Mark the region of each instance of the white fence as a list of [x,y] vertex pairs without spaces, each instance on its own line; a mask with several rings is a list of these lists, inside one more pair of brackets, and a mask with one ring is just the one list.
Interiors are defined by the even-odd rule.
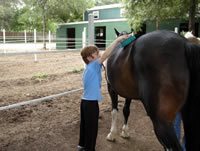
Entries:
[[[23,32],[6,32],[4,29],[1,33],[0,31],[0,53],[4,53],[19,52],[38,51],[43,49],[44,46],[43,41],[43,37],[42,33],[37,33],[35,29],[34,32],[26,32],[26,29],[23,34]],[[47,51],[48,50],[55,50],[56,48],[56,36],[54,35],[49,31],[47,35],[46,35],[44,39]]]
[[[0,31],[0,44],[11,43],[35,43],[43,41],[43,35],[42,33],[38,33],[35,28],[33,32],[27,32],[25,29],[24,32],[6,32],[6,31],[4,28],[1,33]],[[56,38],[55,34],[52,34],[50,30],[45,36],[45,40],[48,40],[49,43]]]
[[[26,54],[31,53],[29,54],[36,53],[49,53],[49,51],[56,51],[60,52],[67,51],[79,51],[81,48],[90,43],[88,39],[86,37],[86,31],[85,27],[82,33],[82,38],[72,38],[60,37],[56,37],[56,35],[51,34],[50,30],[47,35],[46,35],[44,39],[42,33],[37,33],[35,29],[33,32],[26,32],[26,30],[23,32],[19,33],[11,32],[6,32],[4,29],[3,32],[0,32],[0,56],[14,55],[21,54]],[[103,50],[114,40],[108,40],[92,39],[94,40],[94,44],[98,46],[98,47],[103,45],[103,48],[99,47]],[[44,40],[46,49],[42,49],[44,48]]]

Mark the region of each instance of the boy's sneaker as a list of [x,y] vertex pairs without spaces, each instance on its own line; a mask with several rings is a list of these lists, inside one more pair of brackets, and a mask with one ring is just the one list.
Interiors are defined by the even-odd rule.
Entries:
[[84,151],[84,147],[78,145],[77,147],[78,151]]

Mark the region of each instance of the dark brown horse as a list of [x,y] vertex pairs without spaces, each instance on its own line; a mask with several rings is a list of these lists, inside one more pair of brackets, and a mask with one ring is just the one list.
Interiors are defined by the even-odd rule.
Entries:
[[[111,98],[112,104],[112,117],[111,128],[109,134],[108,134],[106,139],[110,141],[115,141],[117,136],[117,128],[118,110],[118,95],[112,88],[110,84],[107,79],[107,85],[109,94]],[[124,138],[129,138],[129,133],[128,120],[130,113],[130,106],[132,99],[130,99],[126,98],[125,101],[123,109],[124,122],[123,125],[121,135]],[[117,29],[114,29],[117,37],[118,37],[125,34],[130,34],[133,32],[129,33],[128,33],[125,31],[121,33],[118,32]],[[135,35],[136,39],[142,35],[142,34],[143,33],[139,32]]]
[[199,119],[200,111],[200,65],[200,46],[193,43],[180,36],[179,35],[169,31],[154,31],[156,32],[149,33],[142,36],[124,48],[120,48],[120,44],[116,46],[107,61],[107,75],[108,81],[113,91],[117,94],[128,99],[137,99],[141,100],[147,112],[153,123],[155,133],[158,139],[163,146],[165,150],[176,151],[183,151],[176,136],[173,126],[174,120],[177,113],[181,112],[183,117],[184,129],[186,140],[186,147],[187,151],[200,151],[200,145],[199,140],[200,136],[200,117]]

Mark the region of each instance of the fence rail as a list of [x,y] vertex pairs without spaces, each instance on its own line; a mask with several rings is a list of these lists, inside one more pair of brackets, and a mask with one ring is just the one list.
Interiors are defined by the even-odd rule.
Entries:
[[[49,31],[44,40],[41,33],[37,33],[35,29],[34,32],[24,32],[18,33],[8,32],[2,31],[4,32],[0,32],[0,56],[18,55],[23,54],[35,54],[42,53],[43,50],[45,54],[46,52],[45,50],[56,52],[55,51],[61,52],[59,51],[61,50],[68,51],[68,50],[72,51],[73,50],[79,50],[86,45],[88,45],[88,39],[84,38],[75,38],[57,37]],[[94,39],[94,44],[98,46],[101,50],[103,50],[114,40],[106,40]],[[46,47],[46,49],[43,49],[43,47]],[[43,42],[45,42],[45,46],[44,44]]]
[[[28,40],[28,42],[30,41],[34,41],[34,42],[43,40],[43,34],[39,32],[36,32],[35,28],[33,32],[26,32],[26,30],[23,32],[7,32],[3,29],[1,33],[0,31],[0,43],[4,43],[17,42],[22,42],[26,43]],[[51,31],[49,31],[47,35],[46,33],[44,38],[49,40],[57,38],[55,34],[51,34]]]
[[41,98],[36,99],[28,101],[21,102],[16,104],[12,104],[7,106],[4,106],[0,107],[0,111],[14,108],[19,107],[25,105],[27,105],[40,102],[42,101],[49,100],[54,98],[63,96],[73,93],[83,90],[83,88],[79,88],[81,89],[77,89],[69,91],[62,93],[57,94],[49,96],[48,96]]

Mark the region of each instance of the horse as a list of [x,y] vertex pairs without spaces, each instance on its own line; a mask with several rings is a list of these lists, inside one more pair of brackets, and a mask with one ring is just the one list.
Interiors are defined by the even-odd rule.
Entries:
[[195,37],[192,33],[192,32],[189,31],[185,33],[184,36],[184,37],[190,41],[191,41],[197,44],[200,44],[200,38]]
[[144,106],[145,109],[153,124],[155,134],[158,140],[165,150],[176,151],[182,151],[181,146],[176,136],[173,125],[177,113],[181,112],[183,120],[184,130],[186,141],[186,149],[189,151],[200,151],[200,145],[199,141],[200,131],[200,120],[198,115],[200,115],[200,92],[199,94],[200,86],[200,46],[173,32],[165,30],[158,30],[141,36],[127,46],[123,48],[118,43],[115,47],[107,60],[106,69],[107,79],[113,91],[123,97],[129,99],[133,99],[140,100]]
[[[109,141],[115,141],[116,139],[117,132],[117,128],[118,110],[118,95],[112,88],[109,82],[106,77],[107,83],[107,87],[112,103],[112,113],[111,111],[112,119],[110,131],[106,138]],[[121,134],[120,136],[123,138],[128,139],[129,137],[129,133],[128,120],[130,113],[130,107],[132,100],[132,99],[125,98],[125,102],[123,108],[124,123],[123,124]],[[121,33],[118,32],[116,28],[114,28],[116,36],[118,37],[125,34],[130,34],[134,32],[132,31],[129,33],[125,31],[124,31]],[[139,32],[135,35],[136,39],[142,35],[141,32]],[[106,76],[107,78],[107,75]]]

